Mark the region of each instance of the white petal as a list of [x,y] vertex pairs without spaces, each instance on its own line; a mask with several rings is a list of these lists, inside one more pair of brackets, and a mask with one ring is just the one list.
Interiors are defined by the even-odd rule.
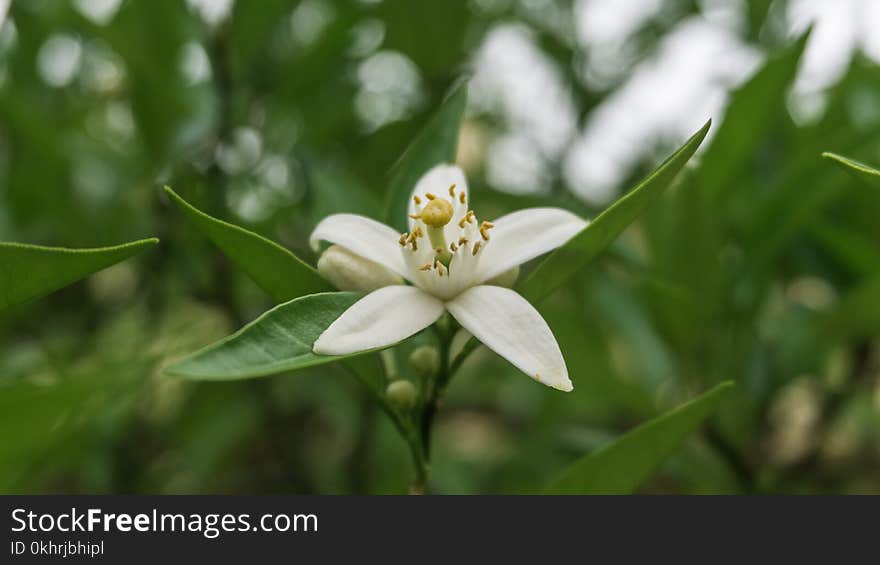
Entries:
[[344,355],[389,346],[401,341],[434,323],[444,312],[444,304],[418,288],[410,286],[388,286],[372,292],[351,306],[320,335],[313,347],[314,353],[326,355]]
[[446,307],[455,319],[483,343],[525,373],[541,383],[563,391],[569,391],[573,389],[561,351],[551,330],[536,309],[517,293],[507,288],[483,285],[469,289],[448,303]]
[[[418,212],[414,197],[418,196],[423,205],[428,201],[426,194],[431,193],[438,197],[442,197],[452,202],[453,206],[453,217],[444,230],[447,241],[454,241],[458,228],[458,223],[466,214],[469,206],[467,181],[463,172],[458,166],[447,164],[442,164],[434,167],[424,174],[417,183],[410,197],[407,214],[412,215]],[[455,196],[450,196],[449,191],[451,185],[455,185]],[[409,221],[410,230],[412,230],[415,222],[411,217]],[[464,202],[461,201],[461,194],[464,194]]]
[[567,210],[556,208],[529,208],[503,216],[493,222],[495,226],[490,232],[491,242],[484,251],[480,276],[480,281],[486,281],[503,273],[514,267],[537,257],[562,245],[587,226],[588,222]]
[[384,266],[402,276],[406,277],[407,271],[398,241],[400,236],[394,229],[364,216],[352,214],[336,214],[327,217],[321,221],[311,234],[310,243],[313,249],[317,250],[320,241],[325,241],[339,245],[360,256]]

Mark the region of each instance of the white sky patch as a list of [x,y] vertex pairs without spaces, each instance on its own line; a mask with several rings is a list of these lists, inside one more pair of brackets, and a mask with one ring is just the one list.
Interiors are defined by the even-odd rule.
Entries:
[[217,146],[215,157],[216,161],[223,171],[231,175],[239,174],[255,166],[260,160],[263,150],[263,140],[258,131],[249,127],[240,127],[235,129],[229,139]]
[[211,78],[211,66],[209,58],[203,47],[197,42],[192,41],[185,44],[182,49],[180,63],[180,71],[186,83],[191,85],[203,82]]
[[373,131],[386,124],[402,119],[421,104],[424,96],[421,76],[417,67],[407,56],[395,51],[386,50],[377,52],[363,61],[358,68],[357,75],[360,87],[355,99],[356,112],[368,131]]
[[52,87],[62,87],[68,85],[76,76],[81,66],[82,58],[82,47],[78,39],[66,34],[56,34],[49,37],[39,50],[37,57],[37,68],[42,79]]
[[735,33],[700,17],[693,17],[683,21],[662,40],[656,53],[636,66],[629,79],[592,113],[581,136],[570,149],[565,164],[565,178],[576,193],[588,200],[599,203],[608,202],[629,170],[661,141],[668,140],[682,141],[701,126],[708,118],[719,118],[726,103],[728,91],[743,81],[756,69],[762,58],[759,52],[742,42]]
[[352,31],[352,43],[349,52],[352,56],[359,57],[364,57],[370,54],[380,47],[384,39],[385,33],[385,25],[380,19],[368,19],[359,23]]
[[509,192],[516,193],[530,193],[538,190],[547,183],[548,179],[547,165],[541,155],[535,151],[534,142],[525,135],[515,134],[507,134],[494,139],[488,150],[487,177],[492,185]]
[[74,3],[76,10],[89,20],[98,25],[106,25],[113,19],[121,4],[121,0],[75,0]]
[[212,27],[216,27],[228,17],[232,9],[234,0],[187,0],[190,9],[199,15],[205,23]]
[[576,26],[579,41],[586,47],[601,47],[623,43],[637,30],[655,16],[663,6],[663,0],[579,0],[575,6]]
[[809,93],[823,90],[840,80],[855,50],[861,49],[874,60],[880,61],[880,3],[876,0],[790,0],[786,16],[788,29],[799,34],[813,22],[814,26],[795,85],[796,93]]
[[509,24],[496,27],[489,32],[476,57],[475,75],[469,85],[473,106],[479,110],[505,115],[510,131],[491,143],[487,172],[491,183],[499,189],[519,192],[539,190],[546,179],[547,162],[558,158],[564,151],[576,132],[577,112],[560,72],[553,62],[535,45],[531,32],[523,26]]
[[323,0],[304,0],[292,13],[290,22],[292,35],[299,44],[305,46],[309,45],[319,38],[326,28],[335,19],[335,9],[331,4]]

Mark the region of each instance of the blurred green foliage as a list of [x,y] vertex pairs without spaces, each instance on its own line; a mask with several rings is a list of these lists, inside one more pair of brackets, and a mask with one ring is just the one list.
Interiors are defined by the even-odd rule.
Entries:
[[[369,492],[404,492],[412,476],[405,442],[342,364],[314,367],[293,375],[226,383],[190,383],[161,375],[172,360],[229,334],[277,302],[230,263],[160,189],[167,183],[201,211],[250,229],[313,261],[306,238],[317,221],[329,212],[352,211],[380,218],[394,163],[471,63],[488,30],[513,21],[531,30],[535,43],[561,73],[582,128],[620,84],[592,87],[575,65],[589,55],[568,26],[548,25],[540,13],[572,13],[574,1],[236,1],[227,19],[211,25],[187,1],[123,2],[107,23],[82,15],[77,2],[13,1],[0,36],[0,240],[70,247],[96,247],[157,235],[161,246],[32,304],[0,311],[0,491],[5,492]],[[479,348],[453,382],[438,422],[432,473],[436,492],[538,492],[568,464],[649,419],[730,378],[737,383],[707,427],[668,459],[642,492],[880,492],[880,222],[880,190],[819,156],[826,150],[869,164],[880,163],[880,74],[875,63],[857,53],[825,97],[824,113],[808,121],[790,111],[790,92],[808,36],[786,39],[779,18],[785,2],[750,0],[741,38],[768,55],[762,67],[735,91],[698,160],[604,255],[540,305],[566,357],[576,390],[566,395],[535,384],[488,351]],[[364,117],[358,70],[377,50],[405,55],[420,76],[419,90],[395,119],[377,126]],[[473,150],[467,167],[474,197],[487,217],[528,205],[562,205],[592,218],[603,209],[575,198],[554,160],[545,192],[523,195],[492,186],[485,171],[485,151]],[[647,58],[677,23],[704,10],[707,3],[679,0],[640,25],[629,41],[636,61]],[[505,129],[505,114],[475,105],[466,111],[466,128],[489,135]],[[70,77],[44,60],[54,51],[77,52],[78,71]],[[651,158],[633,166],[621,192],[659,164]],[[417,339],[397,353],[401,376],[414,377],[406,360]],[[685,140],[672,139],[655,154],[666,155]]]

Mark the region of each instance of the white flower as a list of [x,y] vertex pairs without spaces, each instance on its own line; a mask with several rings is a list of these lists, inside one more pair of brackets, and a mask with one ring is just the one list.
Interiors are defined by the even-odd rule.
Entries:
[[334,214],[320,222],[311,236],[311,244],[316,250],[321,240],[338,245],[401,276],[413,285],[388,286],[375,290],[350,307],[319,336],[313,347],[316,354],[343,355],[394,345],[431,325],[447,311],[467,330],[488,347],[539,382],[560,390],[569,391],[573,388],[559,347],[549,327],[534,307],[512,289],[486,284],[491,280],[532,259],[562,245],[586,226],[588,222],[565,210],[554,208],[531,208],[508,214],[492,222],[480,222],[469,206],[466,182],[461,169],[451,165],[438,165],[426,173],[417,183],[410,202],[410,231],[401,235],[389,227],[366,217],[353,214]]

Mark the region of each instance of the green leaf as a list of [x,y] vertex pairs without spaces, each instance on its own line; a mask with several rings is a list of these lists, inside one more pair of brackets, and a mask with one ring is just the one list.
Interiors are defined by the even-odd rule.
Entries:
[[855,177],[873,186],[880,186],[880,170],[874,168],[858,161],[830,152],[823,152],[822,157],[833,161]]
[[129,258],[158,243],[158,239],[146,239],[112,247],[89,249],[72,249],[0,242],[0,310],[18,304],[43,296],[90,275]]
[[719,195],[735,188],[743,170],[750,168],[755,150],[770,136],[781,120],[787,120],[786,99],[810,34],[809,29],[778,55],[769,57],[761,68],[747,81],[732,94],[722,123],[703,157],[700,172],[701,179],[710,195]]
[[520,286],[520,293],[531,301],[537,301],[545,297],[561,286],[611,244],[643,211],[651,203],[656,200],[692,156],[705,137],[711,124],[711,119],[679,149],[629,193],[619,199],[574,237],[547,257]]
[[727,392],[732,389],[733,382],[725,382],[699,397],[627,433],[609,445],[577,461],[565,470],[545,491],[550,494],[630,494],[657,469],[678,447],[712,412]]
[[327,327],[363,295],[358,293],[336,292],[316,294],[301,297],[273,308],[236,333],[181,360],[166,369],[168,374],[195,380],[234,380],[266,376],[292,371],[345,359],[353,356],[325,356],[313,354],[312,348],[315,341]]
[[201,232],[205,235],[238,265],[262,288],[280,302],[286,301],[301,296],[329,290],[329,286],[317,271],[288,250],[264,237],[240,227],[209,216],[191,205],[169,188],[165,187],[166,192],[179,209],[187,215]]
[[401,158],[393,168],[386,209],[386,220],[389,225],[396,226],[400,232],[407,229],[407,212],[410,195],[420,177],[435,165],[446,162],[454,162],[457,149],[458,135],[467,100],[467,89],[465,84],[461,84],[452,93],[422,131],[409,146]]

